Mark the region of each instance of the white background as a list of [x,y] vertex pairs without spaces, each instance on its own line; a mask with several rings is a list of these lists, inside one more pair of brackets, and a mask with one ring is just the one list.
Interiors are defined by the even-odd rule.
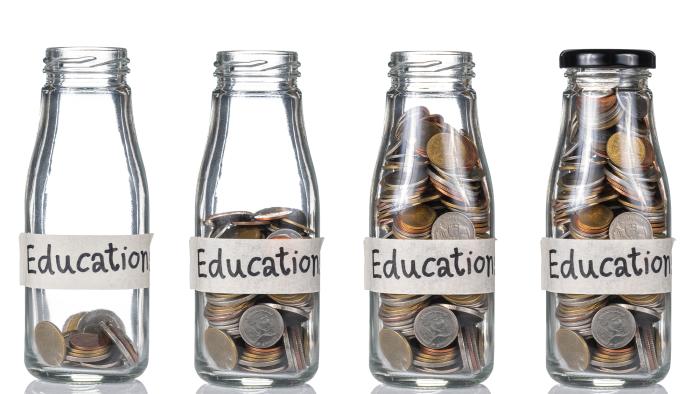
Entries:
[[[629,47],[655,50],[659,64],[649,84],[654,93],[658,135],[670,180],[674,211],[675,261],[672,369],[663,385],[668,392],[688,392],[698,376],[698,258],[694,239],[699,235],[697,150],[700,145],[696,69],[699,63],[697,10],[669,1],[558,1],[548,4],[531,1],[370,1],[325,2],[315,5],[300,1],[172,1],[166,2],[90,1],[4,1],[0,8],[0,185],[0,243],[6,259],[0,281],[2,308],[0,374],[3,393],[21,393],[33,379],[23,368],[23,290],[17,283],[17,235],[23,228],[24,183],[38,123],[44,49],[50,46],[85,45],[125,46],[129,50],[136,128],[149,180],[154,238],[152,251],[151,356],[149,368],[140,379],[151,393],[193,393],[203,384],[193,369],[193,295],[188,286],[188,237],[192,235],[195,183],[208,129],[214,53],[224,49],[282,49],[299,51],[308,138],[320,185],[322,230],[326,240],[323,251],[321,367],[311,384],[318,393],[369,393],[377,384],[368,371],[368,298],[362,284],[362,238],[367,235],[369,188],[382,131],[389,55],[392,50],[423,49],[466,50],[474,53],[481,132],[495,188],[498,274],[495,371],[485,383],[492,393],[546,392],[555,385],[545,371],[545,297],[539,286],[539,238],[544,234],[546,188],[560,123],[561,94],[566,84],[557,60],[561,49],[588,47]],[[259,165],[274,165],[274,158],[261,155]]]

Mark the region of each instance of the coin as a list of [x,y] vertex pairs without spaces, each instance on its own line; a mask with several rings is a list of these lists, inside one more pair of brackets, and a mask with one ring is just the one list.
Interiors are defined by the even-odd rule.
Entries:
[[626,309],[618,305],[608,305],[597,312],[593,318],[592,323],[592,333],[593,337],[600,345],[610,349],[619,349],[627,345],[634,337],[636,330],[636,323],[633,315]]
[[473,224],[467,216],[458,212],[447,212],[438,217],[433,224],[431,229],[432,239],[436,240],[445,239],[443,240],[460,239],[472,239],[476,237],[475,229]]
[[247,309],[240,318],[240,333],[243,340],[249,345],[256,348],[268,348],[277,343],[283,335],[284,329],[284,322],[279,312],[271,307],[264,305],[256,305]]
[[478,158],[478,153],[474,144],[464,136],[451,133],[439,133],[430,138],[427,145],[427,154],[431,163],[440,168],[445,170],[449,170],[457,168],[472,168],[477,164]]
[[79,312],[68,317],[65,322],[61,331],[65,333],[78,330],[79,323],[82,318],[86,313],[87,312]]
[[209,327],[204,331],[204,341],[205,347],[209,356],[219,369],[230,370],[237,366],[238,358],[238,350],[232,338],[222,331]]
[[268,239],[299,239],[303,237],[297,232],[291,229],[280,229],[271,233],[267,238]]
[[562,359],[570,369],[578,371],[583,371],[587,369],[590,363],[590,351],[587,343],[581,336],[570,330],[561,328],[556,331],[555,338],[556,347]]
[[611,222],[609,232],[610,239],[653,239],[653,230],[651,225],[647,219],[643,215],[633,212],[623,212],[615,217],[615,219]]
[[39,355],[46,364],[54,366],[60,366],[64,361],[66,353],[66,344],[64,336],[58,328],[52,323],[48,321],[41,321],[35,326],[34,333],[34,341]]
[[413,352],[410,344],[405,337],[393,330],[384,328],[379,331],[378,336],[378,343],[382,354],[392,368],[401,371],[405,371],[409,369],[412,363],[413,357]]
[[416,316],[414,326],[416,338],[422,345],[432,349],[442,349],[453,343],[456,338],[459,327],[459,323],[453,312],[443,306],[433,305],[422,309]]
[[138,353],[128,336],[112,323],[105,321],[100,322],[100,326],[105,334],[110,338],[129,365],[135,365],[139,360]]
[[629,135],[622,131],[620,131],[611,136],[607,143],[607,153],[613,163],[619,167],[626,168],[637,167],[644,161],[647,154],[646,146],[641,137]]
[[109,322],[120,329],[124,331],[124,324],[120,318],[114,312],[103,309],[98,309],[86,313],[80,320],[78,327],[79,331],[98,334],[102,332],[102,330],[99,323],[103,321]]

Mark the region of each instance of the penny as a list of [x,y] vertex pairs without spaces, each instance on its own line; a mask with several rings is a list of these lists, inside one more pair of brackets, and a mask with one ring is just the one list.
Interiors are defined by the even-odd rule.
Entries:
[[34,341],[38,353],[41,358],[46,364],[54,366],[60,366],[64,361],[66,354],[66,344],[64,336],[58,328],[52,323],[48,321],[41,321],[34,327]]
[[439,216],[432,225],[431,234],[433,240],[447,240],[472,239],[476,237],[474,225],[466,215],[458,212],[448,212]]
[[426,205],[419,205],[417,206],[408,208],[398,213],[397,218],[398,223],[407,227],[412,230],[414,229],[421,230],[419,229],[429,228],[435,220],[437,215],[433,209]]
[[587,343],[581,336],[570,330],[561,328],[555,332],[555,341],[556,347],[560,356],[569,368],[576,371],[583,371],[587,369],[590,363],[590,351]]
[[578,211],[574,220],[578,220],[584,227],[591,229],[599,229],[608,227],[613,219],[613,213],[611,209],[604,205],[598,204]]
[[284,322],[279,312],[271,307],[264,305],[256,305],[247,309],[241,317],[239,325],[242,339],[249,345],[256,348],[269,348],[278,342],[282,336],[284,331]]
[[464,136],[458,135],[451,133],[439,133],[430,138],[427,145],[427,154],[431,164],[445,170],[452,170],[456,168],[472,168],[477,164],[478,158],[478,153],[474,144]]
[[453,312],[443,306],[433,305],[422,309],[416,316],[414,324],[416,339],[424,346],[433,349],[442,349],[453,343],[456,338],[459,327],[459,323]]
[[392,368],[401,371],[405,371],[409,369],[413,360],[413,352],[410,344],[403,335],[400,334],[393,330],[384,328],[379,331],[378,340],[379,348],[389,364]]
[[647,219],[641,214],[633,212],[623,212],[615,217],[610,225],[609,234],[610,239],[653,239],[653,228]]
[[70,346],[75,349],[90,350],[95,348],[104,347],[109,344],[108,339],[104,335],[91,333],[77,333],[70,336],[69,341]]
[[238,350],[232,338],[222,331],[209,327],[204,331],[204,342],[208,355],[218,368],[225,370],[231,370],[238,364]]
[[626,309],[618,305],[608,305],[597,312],[593,318],[592,323],[592,333],[593,337],[600,345],[610,349],[619,349],[629,344],[634,337],[636,330],[636,323],[633,315]]
[[606,148],[608,156],[613,163],[619,167],[624,168],[631,168],[639,166],[645,159],[647,152],[646,146],[640,137],[629,135],[622,131],[619,131],[611,136],[607,142]]

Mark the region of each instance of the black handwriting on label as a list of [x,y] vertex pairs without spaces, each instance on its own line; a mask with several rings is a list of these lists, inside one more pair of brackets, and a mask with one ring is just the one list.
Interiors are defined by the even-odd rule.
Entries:
[[37,250],[35,244],[30,243],[26,244],[27,261],[27,274],[75,274],[91,272],[96,273],[104,273],[133,270],[139,270],[143,272],[149,271],[149,250],[129,250],[127,246],[118,247],[109,241],[104,250],[84,251],[80,253],[68,254],[52,253],[53,244],[47,243],[45,249]]
[[372,249],[372,274],[374,279],[395,279],[399,280],[403,278],[409,279],[462,277],[472,275],[483,275],[490,277],[495,274],[495,263],[494,256],[488,255],[476,255],[471,251],[465,252],[456,247],[446,255],[428,257],[420,261],[413,259],[398,259],[396,248],[392,249],[391,258],[385,261],[378,261],[377,257],[380,253],[379,249]]
[[569,249],[567,254],[563,256],[558,256],[558,249],[549,249],[549,275],[551,279],[569,279],[576,280],[580,278],[591,278],[595,279],[611,277],[615,278],[636,277],[663,274],[664,278],[672,274],[672,260],[670,255],[654,255],[648,250],[644,253],[639,251],[636,247],[632,247],[629,253],[603,257],[598,261],[578,257],[574,248]]
[[280,246],[279,252],[271,256],[256,256],[240,259],[224,258],[222,248],[217,248],[216,258],[208,261],[204,258],[207,254],[207,250],[203,248],[197,248],[198,278],[214,278],[225,279],[229,277],[236,278],[259,277],[273,277],[311,274],[314,277],[319,274],[320,266],[320,260],[318,255],[300,255],[297,249],[291,252]]

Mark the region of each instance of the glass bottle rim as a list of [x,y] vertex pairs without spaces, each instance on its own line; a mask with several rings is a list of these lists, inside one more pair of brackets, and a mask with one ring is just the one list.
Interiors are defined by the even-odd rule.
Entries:
[[390,70],[389,77],[408,78],[412,77],[429,78],[451,78],[468,79],[474,77],[473,69],[474,65],[472,53],[463,51],[409,50],[411,51],[396,51],[391,53],[391,59],[389,63]]
[[44,61],[44,72],[48,74],[68,74],[72,73],[81,74],[106,74],[121,75],[126,74],[130,71],[127,66],[130,61],[127,55],[127,49],[120,47],[78,46],[63,46],[61,47],[50,47],[46,49]]
[[220,77],[272,77],[288,79],[293,79],[300,76],[298,69],[300,65],[297,52],[293,51],[279,50],[227,50],[217,52],[214,66],[216,67],[215,76]]

